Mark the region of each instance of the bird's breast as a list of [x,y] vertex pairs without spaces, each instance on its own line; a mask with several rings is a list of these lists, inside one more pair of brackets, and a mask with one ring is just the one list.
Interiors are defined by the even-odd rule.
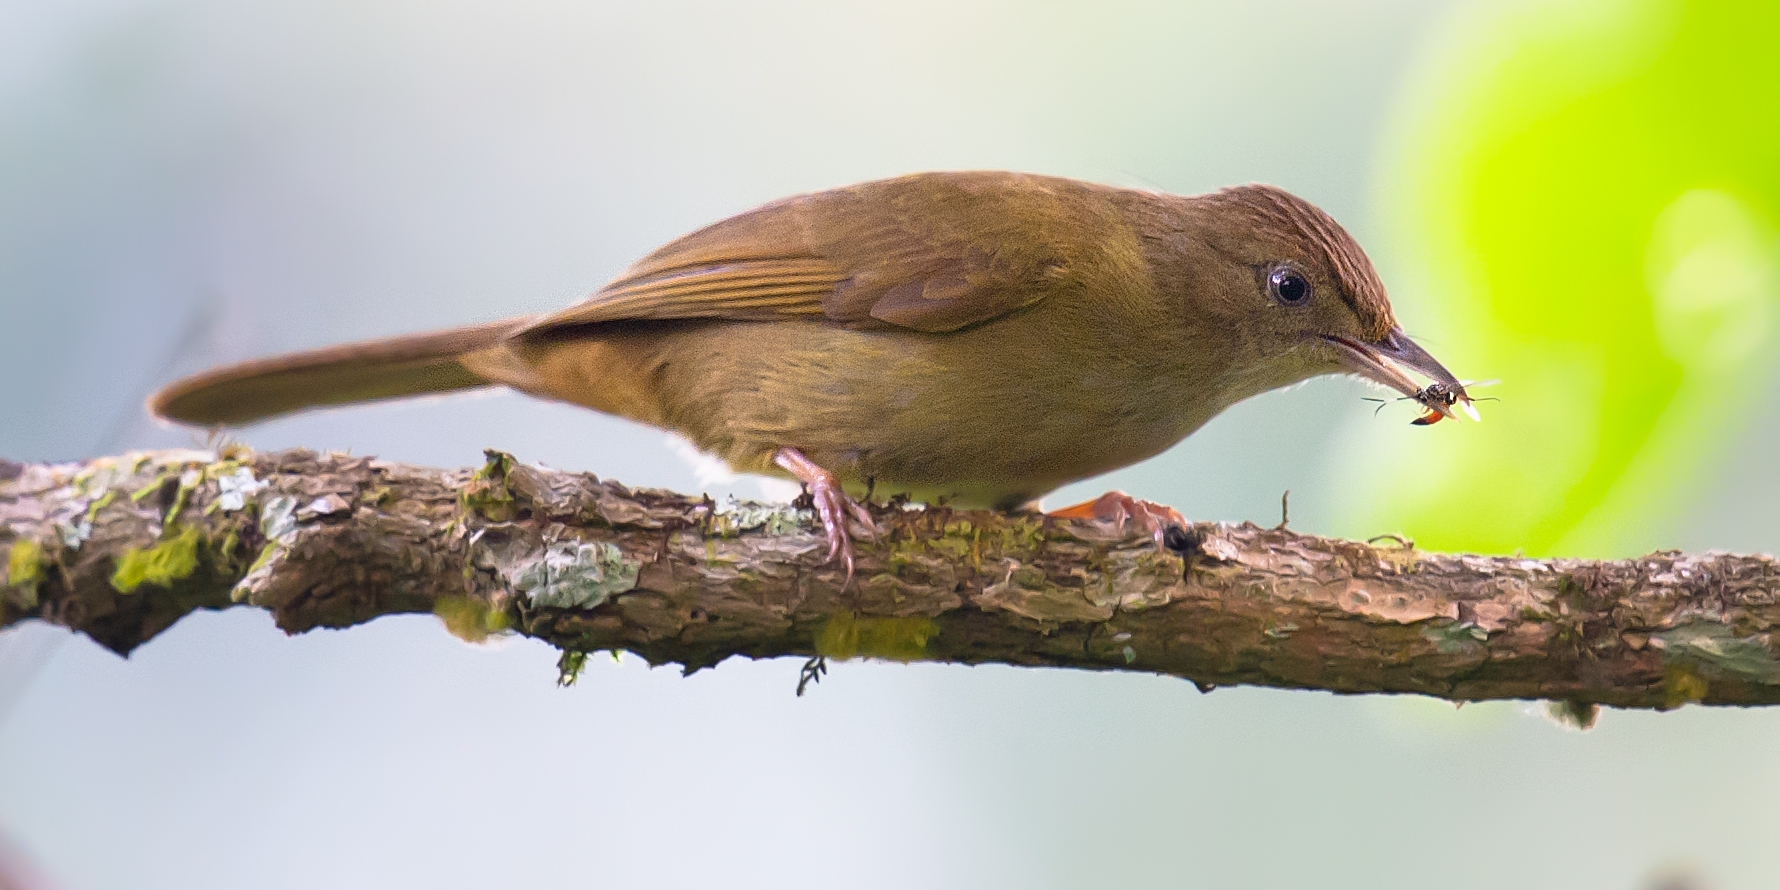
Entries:
[[916,497],[949,497],[956,503],[1004,506],[1042,494],[1060,485],[1129,464],[1163,451],[1221,408],[1195,396],[1190,381],[1164,379],[1166,362],[1107,343],[1055,343],[991,324],[948,334],[851,330],[817,322],[706,325],[674,332],[662,349],[674,358],[660,362],[661,421],[744,472],[773,472],[771,453],[793,446],[843,479],[862,484],[872,479],[880,496],[906,490]]

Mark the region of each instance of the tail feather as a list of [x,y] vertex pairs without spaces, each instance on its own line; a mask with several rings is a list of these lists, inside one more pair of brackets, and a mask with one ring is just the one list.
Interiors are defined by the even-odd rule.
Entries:
[[189,424],[207,426],[246,424],[310,408],[466,389],[489,385],[490,381],[470,371],[458,359],[465,354],[497,344],[526,319],[509,320],[445,331],[350,344],[250,361],[212,370],[174,382],[151,396],[148,407],[157,416]]

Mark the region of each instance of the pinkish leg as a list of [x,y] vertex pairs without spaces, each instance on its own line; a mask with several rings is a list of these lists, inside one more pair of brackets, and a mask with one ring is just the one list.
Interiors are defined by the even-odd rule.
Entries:
[[829,546],[829,561],[839,560],[846,566],[846,582],[849,587],[853,578],[855,561],[848,521],[853,521],[861,527],[868,539],[876,540],[878,531],[868,509],[845,494],[836,478],[793,448],[785,447],[776,452],[773,461],[807,486],[823,526]]
[[1139,499],[1118,491],[1111,491],[1094,500],[1051,511],[1047,515],[1060,518],[1111,521],[1121,530],[1128,521],[1135,519],[1151,534],[1159,548],[1167,549],[1163,539],[1166,531],[1171,524],[1187,530],[1189,524],[1180,513],[1172,507]]

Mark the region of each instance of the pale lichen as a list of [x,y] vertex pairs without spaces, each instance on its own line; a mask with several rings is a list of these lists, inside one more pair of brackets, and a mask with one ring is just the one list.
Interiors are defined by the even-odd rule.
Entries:
[[68,523],[58,523],[55,527],[63,546],[70,551],[78,551],[81,547],[91,536],[93,529],[92,521],[82,517]]
[[299,525],[297,515],[297,500],[291,496],[281,494],[268,497],[260,509],[258,526],[265,541],[244,576],[230,590],[231,601],[239,603],[249,601],[253,592],[270,577],[277,557],[294,541]]
[[638,580],[640,563],[625,559],[622,549],[606,542],[556,542],[546,547],[541,555],[513,566],[506,572],[508,581],[514,589],[526,595],[533,605],[563,608],[593,608],[617,594],[634,589]]
[[298,524],[296,517],[297,502],[295,498],[285,495],[275,495],[267,500],[260,512],[260,529],[264,537],[270,541],[285,543],[294,535]]
[[1422,636],[1435,646],[1437,652],[1447,655],[1478,655],[1484,651],[1484,644],[1488,641],[1489,633],[1483,628],[1474,623],[1442,620],[1423,622],[1420,628]]
[[245,507],[248,498],[267,486],[266,482],[256,479],[251,469],[239,465],[224,469],[214,475],[218,486],[218,495],[215,503],[217,508],[225,512],[239,511]]
[[1717,673],[1733,679],[1764,684],[1780,684],[1780,661],[1775,658],[1767,635],[1737,636],[1732,629],[1722,624],[1694,622],[1652,636],[1651,643],[1663,649],[1665,662],[1686,661],[1706,667],[1708,672]]
[[769,535],[780,535],[793,533],[812,526],[816,515],[811,511],[794,509],[788,505],[765,504],[726,497],[711,514],[709,529],[712,534],[722,537],[732,537],[741,533],[759,530]]

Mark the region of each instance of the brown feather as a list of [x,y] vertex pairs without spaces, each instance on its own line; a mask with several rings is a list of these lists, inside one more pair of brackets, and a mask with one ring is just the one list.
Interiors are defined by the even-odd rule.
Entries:
[[764,320],[821,317],[850,328],[897,327],[931,333],[952,331],[1001,316],[1063,290],[1082,288],[1083,277],[1100,272],[1100,244],[1081,244],[1079,232],[1123,226],[1103,197],[1109,189],[1057,178],[1007,173],[928,173],[782,200],[700,230],[661,248],[582,303],[540,319],[521,333],[531,339],[567,328],[614,321],[681,319]]
[[[495,384],[671,429],[743,472],[783,472],[774,455],[791,448],[845,483],[966,505],[1016,505],[1061,485],[1156,455],[1238,400],[1354,364],[1337,347],[1403,350],[1382,285],[1362,250],[1327,214],[1275,187],[1249,186],[1197,197],[1163,195],[1019,173],[925,173],[786,199],[709,226],[660,248],[580,304],[551,315],[456,332],[354,345],[227,368],[172,385],[153,402],[158,413],[198,423],[243,422],[303,407]],[[1315,297],[1288,305],[1268,284],[1282,264],[1302,269]],[[1424,372],[1445,374],[1425,353]]]
[[516,320],[509,320],[439,332],[355,343],[245,362],[185,378],[153,394],[148,409],[156,416],[202,426],[245,424],[309,408],[386,399],[485,386],[490,382],[467,369],[457,360],[467,352],[496,344],[515,328]]
[[1287,239],[1301,241],[1311,246],[1327,260],[1339,283],[1342,294],[1359,319],[1369,339],[1382,339],[1396,324],[1388,295],[1374,267],[1361,246],[1327,213],[1304,199],[1272,185],[1252,184],[1223,190],[1203,197],[1207,204],[1233,216],[1244,217],[1258,229],[1275,231]]

